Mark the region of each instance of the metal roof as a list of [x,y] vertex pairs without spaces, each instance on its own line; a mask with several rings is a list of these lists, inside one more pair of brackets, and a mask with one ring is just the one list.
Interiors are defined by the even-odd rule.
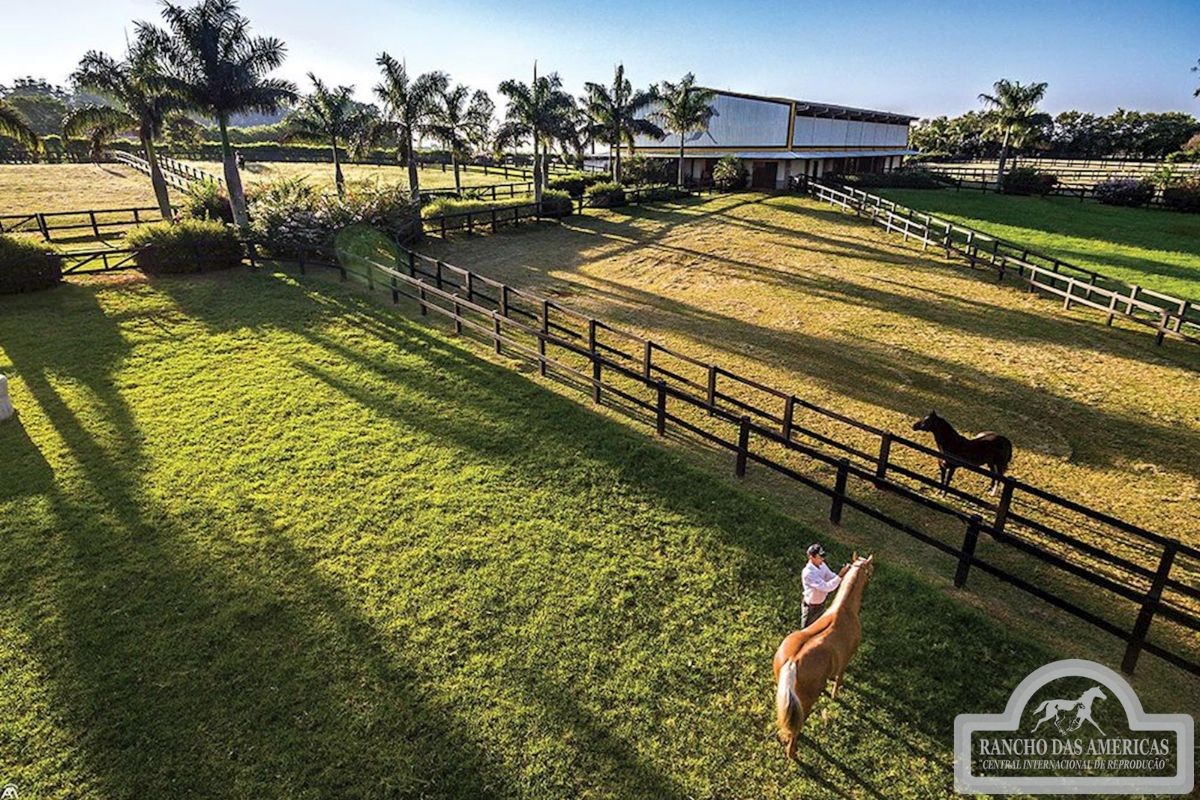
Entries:
[[[849,151],[840,150],[830,151],[746,151],[736,152],[731,154],[740,159],[755,160],[808,160],[832,158],[884,156],[916,155],[919,151],[908,149],[894,149]],[[694,150],[690,156],[698,157]],[[684,157],[689,157],[686,151]]]
[[797,114],[807,116],[852,119],[863,121],[906,123],[916,120],[918,117],[888,111],[867,109],[784,97],[768,96],[704,87],[716,93],[749,99],[788,104],[796,103]]

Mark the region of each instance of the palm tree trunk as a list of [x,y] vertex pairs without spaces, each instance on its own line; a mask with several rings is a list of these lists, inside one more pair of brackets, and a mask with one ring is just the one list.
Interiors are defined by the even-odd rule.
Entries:
[[141,142],[149,166],[152,185],[160,211],[164,220],[170,221],[173,217],[167,185],[162,173],[161,168],[157,161],[156,152],[152,136],[149,132],[141,132]]
[[539,207],[542,201],[542,183],[541,162],[539,157],[538,136],[536,129],[533,135],[533,175],[535,202]]
[[227,119],[223,116],[218,118],[221,139],[224,173],[226,184],[231,206],[234,223],[238,226],[244,228],[248,226],[248,219],[245,196],[236,162],[236,158],[230,143],[227,128]]
[[453,169],[455,188],[456,193],[460,195],[462,194],[462,188],[459,163],[456,154],[452,151],[451,156]]
[[336,138],[331,139],[331,145],[335,177],[335,184],[337,192],[339,198],[344,197],[345,191],[345,182],[343,172],[340,161]]
[[614,182],[621,183],[621,150],[619,130],[614,130],[614,137],[615,158],[614,167]]
[[680,144],[678,170],[678,186],[681,187],[684,185],[684,161],[685,135],[682,131],[680,134]]
[[997,182],[997,192],[1002,191],[1005,168],[1008,153],[1009,143],[1009,130],[1006,129],[1003,139],[998,163]]
[[408,177],[410,188],[410,195],[419,212],[420,198],[419,172],[414,150],[414,145],[410,131],[406,125],[405,132],[405,151],[407,155],[407,161]]

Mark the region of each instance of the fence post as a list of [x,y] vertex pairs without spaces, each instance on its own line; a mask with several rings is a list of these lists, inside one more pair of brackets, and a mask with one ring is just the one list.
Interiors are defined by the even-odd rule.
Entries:
[[661,436],[665,435],[666,419],[666,401],[667,395],[665,382],[663,379],[659,379],[656,384],[657,395],[656,408],[656,424],[657,434]]
[[789,395],[785,400],[783,419],[781,434],[784,439],[790,442],[791,438],[794,416],[795,395]]
[[749,416],[742,416],[740,420],[739,429],[739,435],[735,468],[735,474],[739,479],[745,476],[748,457],[750,425]]
[[840,525],[841,523],[848,474],[849,462],[847,458],[839,459],[829,518],[834,525]]
[[502,316],[509,317],[509,299],[510,287],[506,284],[502,284],[500,288],[499,305],[499,310]]
[[960,555],[954,579],[955,588],[961,588],[965,585],[970,567],[975,551],[982,521],[980,515],[973,515],[968,522]]
[[1178,549],[1178,542],[1173,541],[1166,543],[1160,563],[1134,625],[1122,663],[1122,671],[1129,675],[1133,673],[1155,613],[1161,600],[1161,595]]
[[539,374],[544,377],[546,374],[546,338],[549,333],[549,322],[550,304],[548,300],[542,300],[541,330],[541,334],[538,338],[539,362]]
[[462,330],[461,307],[459,302],[457,293],[455,293],[453,303],[454,325],[455,334],[462,335]]
[[493,312],[492,316],[493,320],[494,346],[494,352],[497,354],[501,354],[502,350],[501,335],[501,327],[500,316],[497,312]]
[[652,362],[652,356],[653,344],[650,340],[646,340],[644,344],[643,363],[643,376],[647,379],[651,378]]
[[44,241],[51,241],[50,231],[43,213],[36,213],[35,218],[39,229],[43,237]]
[[717,377],[717,369],[715,365],[709,365],[707,379],[707,402],[710,414],[715,410]]
[[425,288],[423,282],[418,286],[418,295],[421,315],[423,316],[427,315],[428,311],[426,304]]
[[496,210],[494,206],[490,211],[491,221],[491,229],[492,233],[496,233],[498,229]]
[[398,284],[395,276],[393,275],[390,279],[392,299],[393,305],[398,304],[399,300]]
[[1006,479],[1002,479],[1002,490],[993,527],[994,535],[998,538],[1003,535],[1010,509],[1014,490],[1014,484],[1010,481]]
[[468,302],[474,302],[474,290],[473,286],[474,280],[474,276],[473,272],[467,271],[465,279]]
[[1164,309],[1161,312],[1160,322],[1156,332],[1155,345],[1162,346],[1165,337],[1165,333],[1169,330],[1169,323],[1170,317],[1169,312]]
[[442,290],[443,288],[443,262],[438,259],[435,263],[435,285],[437,289]]
[[100,238],[100,231],[97,222],[95,212],[93,209],[88,212],[92,229],[94,234],[96,238]]
[[416,277],[415,262],[415,251],[409,249],[407,253],[408,268],[410,277]]
[[598,403],[601,401],[601,390],[600,386],[601,368],[600,362],[597,353],[597,346],[596,329],[597,323],[595,319],[589,319],[587,337],[589,354],[592,363],[593,381],[593,402]]
[[890,453],[893,437],[889,431],[882,434],[879,453],[877,461],[876,478],[879,482],[885,479],[889,463]]

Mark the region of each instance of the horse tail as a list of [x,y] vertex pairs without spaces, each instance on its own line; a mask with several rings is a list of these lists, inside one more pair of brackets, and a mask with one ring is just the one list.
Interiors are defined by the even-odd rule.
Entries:
[[1051,701],[1047,700],[1041,703],[1035,710],[1034,714],[1039,714],[1044,711]]
[[788,757],[794,757],[797,738],[803,722],[803,710],[799,699],[794,690],[797,667],[793,659],[789,659],[781,666],[776,698],[777,722],[780,734],[786,744]]

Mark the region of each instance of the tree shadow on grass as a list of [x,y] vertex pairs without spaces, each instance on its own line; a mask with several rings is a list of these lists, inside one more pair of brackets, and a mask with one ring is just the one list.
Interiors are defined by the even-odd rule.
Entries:
[[19,409],[13,417],[0,424],[0,452],[4,461],[4,477],[0,484],[0,503],[20,497],[40,494],[50,489],[54,480],[53,470],[38,447],[26,432]]

